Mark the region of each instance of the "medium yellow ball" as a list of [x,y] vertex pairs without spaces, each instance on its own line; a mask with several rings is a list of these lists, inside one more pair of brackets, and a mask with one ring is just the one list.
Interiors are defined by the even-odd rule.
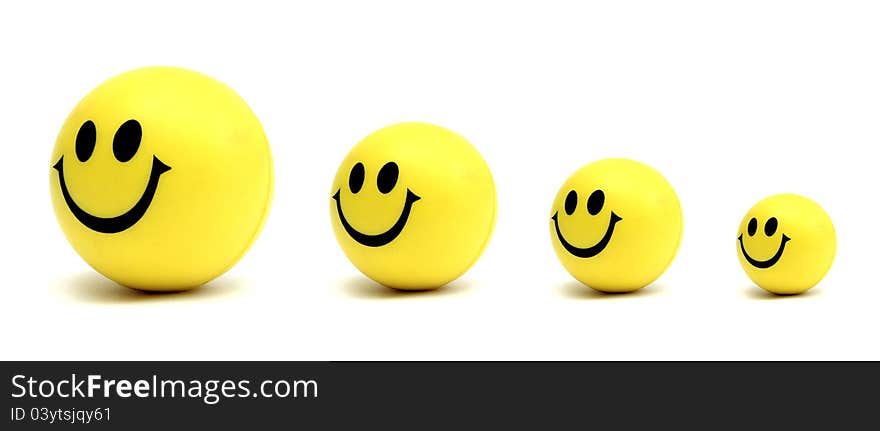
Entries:
[[758,286],[774,294],[787,295],[802,293],[816,285],[825,275],[831,267],[836,250],[836,235],[831,219],[821,206],[808,198],[794,194],[779,194],[761,200],[748,211],[740,223],[736,244],[740,264],[750,279]]
[[347,257],[364,274],[382,285],[403,290],[423,290],[441,287],[459,277],[475,263],[487,245],[494,225],[496,212],[496,193],[489,167],[474,147],[460,135],[442,127],[424,123],[401,123],[381,129],[369,135],[354,147],[343,160],[333,182],[329,204],[331,220],[336,239]]
[[658,278],[672,262],[681,240],[683,223],[681,207],[675,191],[660,173],[647,165],[628,159],[604,159],[584,166],[569,177],[561,187],[552,205],[549,229],[552,244],[557,256],[564,267],[573,277],[591,288],[605,292],[630,292],[648,285]]

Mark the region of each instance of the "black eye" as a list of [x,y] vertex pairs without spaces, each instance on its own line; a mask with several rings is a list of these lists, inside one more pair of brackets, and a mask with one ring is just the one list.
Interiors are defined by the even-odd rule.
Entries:
[[349,185],[350,189],[354,194],[358,193],[361,189],[363,185],[365,176],[365,170],[364,166],[361,162],[357,162],[353,167],[350,173],[349,180]]
[[94,150],[96,143],[96,128],[94,124],[90,119],[82,124],[76,136],[75,149],[77,157],[80,162],[85,162],[90,158]]
[[749,222],[747,227],[749,236],[754,236],[757,230],[758,223],[756,219],[756,218],[753,217]]
[[141,141],[142,133],[141,125],[137,121],[132,119],[127,121],[121,125],[114,136],[113,145],[113,152],[116,159],[120,162],[126,162],[132,159],[138,150]]
[[572,215],[576,209],[577,205],[577,195],[576,191],[572,190],[567,194],[565,201],[564,208],[567,215]]
[[765,223],[764,231],[767,236],[771,236],[774,235],[778,227],[778,222],[776,218],[775,217],[771,217],[771,218],[767,220],[766,225]]
[[587,201],[587,210],[589,214],[593,215],[597,215],[601,210],[604,204],[605,200],[605,196],[603,190],[595,190],[589,197]]
[[381,193],[386,194],[393,190],[397,182],[399,174],[399,168],[395,162],[388,162],[379,171],[377,179],[377,187]]

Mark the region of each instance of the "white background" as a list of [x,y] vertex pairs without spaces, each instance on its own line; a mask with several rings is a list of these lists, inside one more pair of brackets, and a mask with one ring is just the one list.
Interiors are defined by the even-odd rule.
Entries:
[[[217,359],[302,360],[417,359],[576,360],[611,359],[880,359],[880,289],[877,282],[877,145],[880,140],[880,10],[875,2],[812,1],[660,2],[445,2],[235,2],[229,5],[149,2],[5,2],[0,9],[0,123],[2,142],[0,234],[2,273],[0,296],[0,359]],[[156,64],[184,66],[212,75],[238,90],[260,118],[274,150],[277,190],[269,222],[248,255],[232,271],[201,289],[182,294],[148,295],[122,288],[94,273],[70,248],[53,218],[48,191],[51,147],[68,112],[92,87],[123,70]],[[494,238],[480,261],[462,279],[436,292],[403,294],[370,283],[348,262],[331,235],[328,206],[334,172],[349,148],[374,129],[403,120],[433,121],[461,133],[477,146],[494,172],[500,209]],[[678,191],[685,214],[685,233],[678,257],[657,283],[634,295],[602,295],[574,282],[557,261],[548,238],[549,206],[564,178],[584,163],[610,156],[632,157],[658,168]],[[780,192],[803,193],[822,204],[836,223],[839,247],[836,262],[821,284],[804,296],[776,299],[753,286],[738,266],[735,240],[740,217],[760,198]]]

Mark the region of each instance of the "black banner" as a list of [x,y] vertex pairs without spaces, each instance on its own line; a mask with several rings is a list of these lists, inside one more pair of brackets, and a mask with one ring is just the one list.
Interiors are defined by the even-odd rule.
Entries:
[[7,390],[4,429],[57,428],[73,425],[127,429],[149,427],[219,426],[224,428],[263,424],[305,429],[353,427],[370,429],[391,424],[413,429],[442,426],[470,429],[478,423],[495,426],[506,424],[542,429],[566,425],[600,429],[667,426],[691,423],[711,429],[734,423],[791,428],[801,424],[812,429],[827,420],[832,429],[845,429],[845,422],[866,429],[879,429],[877,407],[880,403],[880,363],[707,363],[685,362],[654,363],[380,362],[26,362],[2,362]]

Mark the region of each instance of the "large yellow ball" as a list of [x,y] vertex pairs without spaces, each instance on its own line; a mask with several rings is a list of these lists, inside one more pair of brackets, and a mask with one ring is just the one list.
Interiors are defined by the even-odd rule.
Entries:
[[406,290],[419,290],[437,288],[459,277],[478,259],[488,242],[494,225],[496,212],[496,192],[489,168],[475,148],[460,135],[439,126],[422,123],[401,123],[378,130],[365,138],[352,149],[341,163],[333,182],[329,204],[332,225],[338,242],[348,258],[366,276],[388,287]]
[[225,272],[240,259],[257,236],[268,212],[274,184],[270,148],[258,119],[243,100],[225,84],[199,73],[173,67],[149,67],[126,72],[101,84],[79,102],[61,128],[51,157],[50,192],[57,220],[73,248],[93,269],[123,285],[144,290],[181,290],[201,285]]
[[676,254],[682,235],[682,211],[675,191],[659,172],[644,164],[629,159],[604,159],[584,166],[569,177],[561,187],[552,205],[549,229],[552,243],[557,256],[566,270],[579,281],[597,290],[607,292],[627,292],[639,289],[653,282],[667,269]]

